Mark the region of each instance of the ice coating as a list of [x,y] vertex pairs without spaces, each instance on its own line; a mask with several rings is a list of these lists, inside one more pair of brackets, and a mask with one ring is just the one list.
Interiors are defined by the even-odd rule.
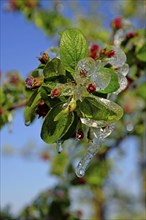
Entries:
[[123,29],[119,29],[114,36],[114,43],[116,46],[120,46],[121,42],[123,41],[125,37],[125,33]]
[[115,127],[115,124],[113,123],[104,127],[99,128],[101,129],[94,128],[92,129],[93,131],[94,136],[97,140],[100,136],[101,139],[105,139],[107,137],[111,134]]
[[124,65],[120,67],[115,71],[119,74],[119,73],[122,74],[124,76],[126,76],[128,74],[129,70],[129,65],[128,64],[124,64]]
[[97,128],[101,128],[99,127],[105,126],[106,123],[101,121],[97,121],[92,119],[86,118],[81,118],[81,122],[87,126]]
[[93,157],[95,156],[101,146],[102,143],[105,138],[110,135],[114,128],[114,125],[112,124],[108,126],[104,127],[106,128],[95,129],[95,127],[93,131],[94,137],[93,142],[90,142],[90,145],[86,153],[85,153],[80,161],[77,166],[75,171],[77,176],[79,177],[83,177],[88,166]]
[[110,64],[114,66],[119,66],[119,67],[124,65],[126,61],[126,56],[124,52],[122,51],[120,47],[115,46],[111,46],[111,50],[114,50],[115,51],[115,55],[114,56],[110,58],[106,58],[105,60]]
[[76,67],[76,71],[80,72],[81,71],[85,71],[88,77],[89,77],[93,74],[96,69],[96,64],[95,60],[89,57],[88,57],[86,58],[85,58],[79,61]]
[[120,87],[117,91],[116,91],[113,93],[117,95],[126,88],[127,84],[127,78],[121,74],[118,74],[118,79]]
[[97,72],[92,75],[90,79],[92,83],[94,83],[96,85],[96,89],[98,90],[106,88],[110,82],[111,78],[111,74],[110,74],[106,71],[103,69],[99,69]]

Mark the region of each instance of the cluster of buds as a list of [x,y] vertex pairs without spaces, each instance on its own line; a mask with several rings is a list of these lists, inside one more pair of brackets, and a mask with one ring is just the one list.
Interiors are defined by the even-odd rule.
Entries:
[[113,50],[106,51],[108,50],[105,48],[101,50],[100,51],[100,57],[106,57],[110,58],[114,56],[115,55],[115,51]]
[[123,26],[122,18],[118,17],[116,18],[112,21],[111,26],[114,30],[117,30],[123,28],[124,24]]
[[[108,52],[106,48],[99,50],[99,46],[97,44],[93,44],[90,49],[89,52],[89,57],[90,57],[96,60],[97,58],[98,60],[98,52],[99,54],[99,55],[102,59],[102,57],[106,57],[110,58],[114,56],[115,55],[115,51],[113,50],[109,50]],[[80,76],[82,74],[83,76],[83,72],[80,72]]]
[[46,64],[50,59],[47,53],[44,52],[41,57],[38,57],[38,59],[42,64]]
[[26,79],[25,82],[27,88],[31,89],[36,88],[42,85],[43,81],[43,78],[41,77],[34,77],[36,78],[32,77],[30,77]]

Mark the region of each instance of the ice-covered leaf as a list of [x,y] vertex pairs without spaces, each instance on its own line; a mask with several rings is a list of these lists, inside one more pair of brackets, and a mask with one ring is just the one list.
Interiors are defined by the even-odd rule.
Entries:
[[129,70],[129,65],[128,64],[124,64],[124,65],[120,67],[115,71],[118,73],[123,74],[121,75],[126,76],[128,74]]
[[[104,89],[100,89],[98,92],[107,94],[110,93],[114,92],[115,91],[119,88],[118,76],[116,72],[111,69],[107,68],[100,68],[97,73],[96,78],[97,76],[96,81],[96,86],[97,84],[99,88],[103,88]],[[104,86],[107,85],[106,87]],[[100,75],[100,79],[99,77]],[[110,78],[110,82],[109,80]],[[108,85],[107,83],[108,81]]]
[[111,80],[111,76],[110,71],[108,68],[99,68],[95,73],[91,75],[91,79],[90,79],[92,83],[96,85],[97,89],[97,90],[104,89],[107,87]]
[[123,113],[123,109],[120,106],[113,102],[109,100],[102,98],[90,96],[85,98],[84,99],[80,104],[79,108],[82,114],[81,120],[83,124],[85,124],[90,127],[96,127],[98,128],[103,126],[107,124],[118,120],[122,117]]
[[126,88],[127,84],[127,78],[121,74],[119,72],[118,77],[119,84],[120,86],[118,90],[113,93],[117,95]]

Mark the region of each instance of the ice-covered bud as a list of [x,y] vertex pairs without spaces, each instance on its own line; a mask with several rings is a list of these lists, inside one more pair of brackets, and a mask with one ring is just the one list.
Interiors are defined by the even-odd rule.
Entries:
[[88,88],[87,89],[88,92],[93,93],[96,89],[95,85],[93,84],[89,84]]
[[48,54],[44,52],[42,55],[42,57],[38,57],[38,59],[42,64],[46,64],[49,60],[49,58]]
[[115,55],[115,51],[113,50],[111,50],[107,52],[106,56],[109,58],[113,57]]
[[80,73],[81,78],[82,77],[86,77],[87,76],[87,72],[85,70],[81,70]]
[[60,94],[59,89],[56,88],[51,91],[51,96],[54,97],[58,97]]
[[101,49],[99,53],[99,54],[101,58],[105,57],[107,52],[106,48],[102,49]]
[[91,50],[92,53],[93,51],[96,52],[99,50],[99,46],[96,44],[94,44],[92,45],[90,50]]
[[97,53],[99,49],[99,46],[97,44],[93,44],[89,50],[89,57],[93,58],[94,59],[98,58],[97,57]]
[[87,77],[88,77],[94,73],[96,69],[96,64],[95,60],[89,57],[87,58],[85,58],[79,61],[76,68],[77,72],[81,73],[79,74],[81,75],[85,75],[85,73]]

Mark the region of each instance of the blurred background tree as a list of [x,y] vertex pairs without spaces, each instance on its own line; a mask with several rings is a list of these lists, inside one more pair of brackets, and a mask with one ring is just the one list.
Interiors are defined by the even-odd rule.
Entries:
[[[1,214],[1,219],[4,220],[14,219],[19,220],[77,220],[81,219],[86,220],[115,220],[142,220],[146,219],[145,206],[146,178],[145,137],[145,113],[146,83],[145,85],[146,57],[145,35],[144,25],[146,0],[124,1],[119,0],[114,2],[108,1],[68,1],[54,0],[50,1],[32,0],[7,0],[6,4],[2,4],[9,13],[22,13],[26,19],[34,24],[44,32],[52,42],[53,45],[58,46],[59,38],[57,33],[60,31],[70,27],[76,27],[82,30],[86,37],[89,45],[97,44],[102,48],[108,43],[117,43],[117,39],[120,39],[119,43],[124,50],[127,56],[127,62],[130,68],[127,78],[128,82],[127,88],[118,96],[117,101],[124,109],[125,113],[122,119],[117,123],[116,128],[112,135],[107,139],[104,145],[91,163],[84,177],[78,178],[74,173],[74,169],[76,162],[86,150],[87,146],[86,142],[81,141],[79,146],[74,139],[64,144],[64,149],[60,156],[57,154],[53,146],[44,146],[37,149],[30,145],[20,149],[19,154],[31,159],[37,157],[48,162],[50,178],[54,176],[57,178],[55,186],[41,193],[26,207],[14,218],[9,209],[2,209]],[[24,79],[17,71],[11,71],[3,76],[2,80],[0,116],[1,127],[6,126],[12,121],[14,112],[19,108],[25,106],[28,96],[28,91],[25,90]],[[3,155],[15,155],[16,151],[14,146],[2,147]],[[115,17],[119,17],[125,26],[128,24],[128,29],[114,28]],[[134,177],[124,177],[121,184],[121,166],[126,175],[131,175],[134,169]],[[56,49],[52,47],[48,52],[52,54],[56,53]],[[128,154],[134,155],[135,160],[131,160]],[[127,159],[133,161],[128,168]],[[129,23],[129,19],[134,24],[135,28]],[[137,181],[135,188],[133,181]],[[108,24],[110,19],[111,27]]]

